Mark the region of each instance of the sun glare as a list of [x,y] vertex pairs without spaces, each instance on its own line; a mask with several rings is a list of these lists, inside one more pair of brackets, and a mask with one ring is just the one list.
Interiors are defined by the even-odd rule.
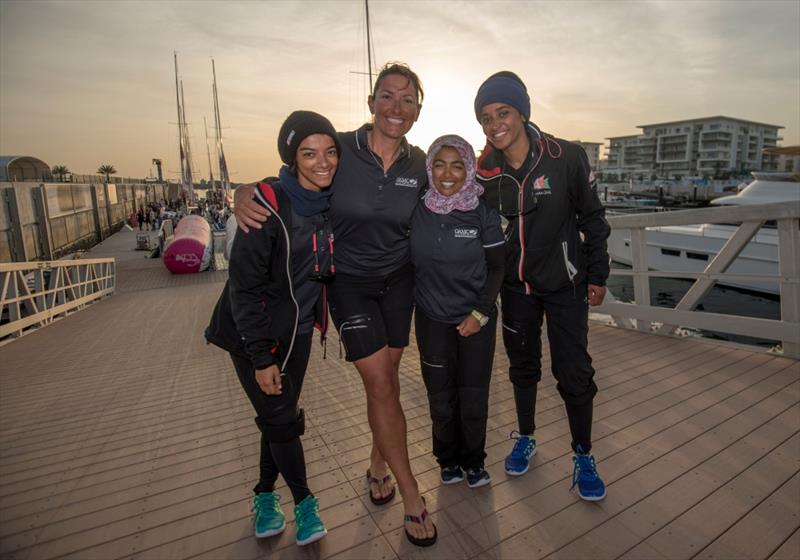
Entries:
[[474,116],[473,106],[474,94],[479,84],[474,85],[463,81],[463,77],[453,73],[443,72],[440,67],[420,67],[419,71],[425,90],[425,98],[419,119],[408,135],[409,141],[425,151],[436,138],[445,134],[457,134],[469,141],[477,152],[483,148],[485,138]]

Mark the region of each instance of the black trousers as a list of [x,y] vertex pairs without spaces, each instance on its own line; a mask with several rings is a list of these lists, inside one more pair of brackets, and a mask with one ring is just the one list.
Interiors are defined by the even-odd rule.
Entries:
[[459,466],[467,469],[484,466],[489,390],[495,346],[496,317],[492,317],[487,325],[477,333],[468,337],[462,337],[456,330],[457,325],[433,321],[417,308],[415,314],[415,331],[421,362],[421,368],[428,395],[432,423],[433,441],[433,453],[442,467]]
[[593,379],[595,373],[588,350],[588,315],[587,284],[582,284],[556,293],[528,295],[502,287],[503,339],[510,362],[509,374],[514,390],[520,434],[532,435],[535,428],[534,420],[537,383],[541,380],[541,334],[543,319],[547,318],[547,331],[550,350],[552,372],[557,381],[557,389],[565,404],[572,437],[572,448],[588,453],[591,447],[592,402],[598,388]]
[[294,348],[286,367],[282,382],[282,394],[276,396],[268,395],[262,391],[255,378],[255,368],[248,358],[230,353],[238,378],[257,414],[255,421],[261,432],[260,463],[260,479],[254,488],[255,493],[272,492],[279,474],[283,476],[297,504],[311,494],[308,487],[304,453],[300,436],[304,431],[304,411],[297,406],[310,354],[312,333],[296,336]]

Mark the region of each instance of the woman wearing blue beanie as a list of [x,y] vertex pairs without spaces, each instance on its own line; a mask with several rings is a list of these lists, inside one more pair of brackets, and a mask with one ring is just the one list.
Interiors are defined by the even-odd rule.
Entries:
[[518,419],[518,431],[512,451],[505,459],[505,470],[510,475],[521,475],[528,471],[531,457],[535,454],[534,423],[537,384],[541,378],[541,326],[546,316],[552,368],[559,393],[564,401],[571,432],[574,455],[573,485],[583,500],[596,501],[605,498],[605,486],[598,474],[591,451],[591,427],[594,396],[597,392],[588,346],[588,307],[602,303],[609,266],[606,240],[610,232],[586,154],[580,146],[541,132],[531,121],[530,99],[525,85],[515,73],[504,71],[491,76],[479,87],[474,104],[475,114],[488,140],[478,163],[477,178],[485,189],[484,197],[488,204],[508,220],[505,276],[502,291],[503,340],[509,359]]

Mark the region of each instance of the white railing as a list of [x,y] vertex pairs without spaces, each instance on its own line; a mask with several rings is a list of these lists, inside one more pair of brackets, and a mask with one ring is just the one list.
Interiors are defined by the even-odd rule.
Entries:
[[0,264],[0,345],[82,309],[97,300],[114,292],[115,284],[115,260],[111,258],[26,262]]
[[[591,311],[610,315],[618,326],[670,334],[679,326],[782,341],[783,355],[800,359],[800,202],[757,205],[720,207],[662,213],[615,216],[607,218],[612,228],[630,230],[632,270],[612,269],[612,274],[633,276],[634,297],[635,303],[621,303],[610,298],[602,305]],[[741,224],[702,272],[649,270],[647,259],[647,227],[701,224],[703,223],[737,223]],[[716,282],[721,281],[772,281],[780,285],[780,320],[775,320],[693,311]],[[755,274],[732,274],[725,271],[768,219],[777,221],[779,262],[777,275]],[[651,306],[649,279],[657,277],[686,278],[696,280],[674,309]]]

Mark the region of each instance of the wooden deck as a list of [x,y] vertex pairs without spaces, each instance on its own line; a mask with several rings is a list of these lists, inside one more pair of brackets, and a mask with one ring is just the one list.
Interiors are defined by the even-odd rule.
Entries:
[[[800,363],[789,359],[695,340],[668,338],[593,324],[589,338],[600,390],[595,402],[594,451],[609,493],[605,501],[590,505],[569,491],[572,469],[567,421],[551,375],[540,385],[537,418],[538,451],[529,474],[514,479],[504,474],[502,465],[516,421],[506,359],[499,343],[491,394],[487,449],[492,485],[472,491],[464,485],[442,487],[430,445],[430,419],[415,346],[406,351],[400,373],[412,465],[439,530],[439,542],[429,550],[416,549],[403,538],[399,498],[381,509],[370,504],[364,480],[370,446],[363,391],[356,371],[338,357],[336,333],[329,339],[327,360],[315,346],[302,400],[307,413],[306,448],[311,489],[319,497],[329,536],[305,549],[295,546],[293,523],[279,538],[254,539],[249,502],[257,471],[258,435],[252,412],[225,353],[203,342],[202,333],[226,275],[221,271],[177,278],[133,249],[133,232],[122,232],[104,242],[92,254],[117,256],[118,290],[114,296],[0,349],[0,557],[17,559],[326,558],[349,559],[429,558],[433,559],[714,558],[800,559]],[[291,497],[284,487],[284,510],[291,519]]]

